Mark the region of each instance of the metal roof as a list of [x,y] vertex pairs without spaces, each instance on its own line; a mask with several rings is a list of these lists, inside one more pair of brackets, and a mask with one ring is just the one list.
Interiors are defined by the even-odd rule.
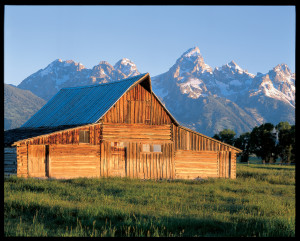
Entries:
[[63,88],[54,96],[34,115],[25,123],[20,127],[51,127],[65,125],[79,125],[95,123],[126,93],[128,89],[138,82],[144,77],[150,74],[147,73],[109,83],[96,85],[76,87]]

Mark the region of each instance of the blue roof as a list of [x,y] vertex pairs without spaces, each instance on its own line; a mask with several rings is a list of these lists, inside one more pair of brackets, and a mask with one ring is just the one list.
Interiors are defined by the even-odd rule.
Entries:
[[105,84],[101,84],[88,86],[75,87],[63,88],[33,116],[25,123],[20,127],[51,127],[65,125],[81,125],[95,123],[119,100],[128,89],[148,74],[146,73],[139,75],[133,77]]

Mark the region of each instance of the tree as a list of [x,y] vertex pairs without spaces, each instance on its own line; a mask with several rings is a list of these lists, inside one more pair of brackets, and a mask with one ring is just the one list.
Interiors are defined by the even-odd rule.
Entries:
[[236,138],[234,138],[236,134],[233,130],[229,129],[225,129],[219,132],[219,133],[214,135],[213,138],[228,144],[230,145],[234,145],[235,139]]
[[274,128],[276,128],[278,137],[278,142],[277,147],[278,155],[280,156],[282,163],[291,163],[293,144],[293,140],[294,140],[290,124],[287,122],[281,122]]
[[295,151],[296,153],[295,144],[295,133],[296,135],[295,130],[295,125],[292,125],[290,131],[290,136],[292,144],[292,149],[291,154],[292,152],[291,158],[291,162],[295,163]]
[[250,134],[251,133],[247,132],[242,134],[235,140],[235,144],[234,146],[244,151],[240,154],[241,158],[241,162],[248,162],[249,160],[249,156],[251,153],[250,145],[249,144],[250,138]]
[[258,127],[254,127],[250,135],[250,141],[249,139],[250,148],[251,152],[262,158],[263,162],[270,163],[275,162],[276,158],[277,158],[276,143],[276,132],[273,124],[269,123],[264,123],[266,124],[263,124]]

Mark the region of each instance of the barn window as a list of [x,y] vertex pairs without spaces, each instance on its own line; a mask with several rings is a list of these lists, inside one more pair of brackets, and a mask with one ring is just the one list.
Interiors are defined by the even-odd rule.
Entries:
[[89,131],[80,130],[79,133],[79,143],[89,143]]
[[111,147],[124,147],[124,143],[122,142],[111,142]]
[[161,152],[161,145],[155,144],[153,146],[153,152]]
[[150,144],[143,144],[143,152],[150,152]]

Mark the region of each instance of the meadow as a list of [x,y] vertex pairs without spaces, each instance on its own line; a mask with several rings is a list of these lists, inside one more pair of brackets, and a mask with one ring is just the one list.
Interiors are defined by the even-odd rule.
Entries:
[[258,164],[245,164],[237,163],[237,179],[176,180],[142,180],[122,178],[115,178],[56,180],[52,179],[46,180],[39,179],[10,177],[4,179],[4,236],[55,236],[64,237],[68,236],[101,237],[225,237],[295,237],[295,166],[264,165]]

